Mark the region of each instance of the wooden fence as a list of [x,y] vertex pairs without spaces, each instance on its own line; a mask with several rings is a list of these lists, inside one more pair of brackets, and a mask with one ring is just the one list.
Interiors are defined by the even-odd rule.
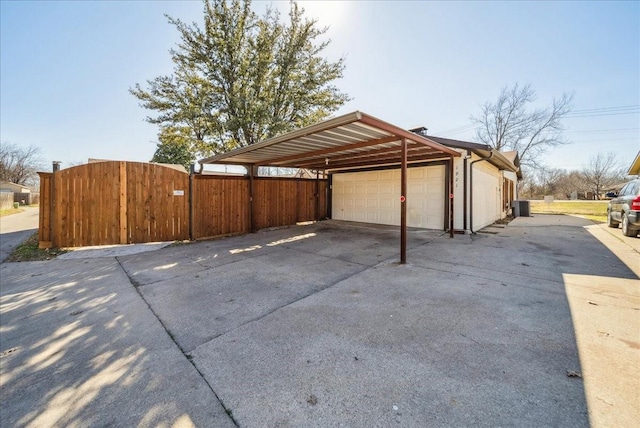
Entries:
[[244,177],[226,177],[194,175],[193,180],[193,215],[192,238],[195,239],[250,232],[249,202],[249,181]]
[[14,197],[13,193],[9,192],[0,192],[0,210],[8,210],[12,208],[13,208],[14,198]]
[[70,247],[96,245],[133,243],[188,239],[189,235],[189,178],[188,174],[161,165],[132,162],[116,162],[110,161],[77,166],[52,173],[40,173],[41,191],[39,240],[41,247]]
[[13,193],[13,202],[17,202],[21,205],[32,205],[39,204],[39,193],[35,192],[28,193]]
[[193,239],[199,239],[217,236],[250,232],[269,227],[285,226],[305,221],[318,220],[326,217],[326,180],[317,180],[285,178],[257,177],[252,180],[247,177],[239,177],[195,175],[193,183]]
[[283,226],[326,217],[326,180],[312,180],[306,179],[201,175],[190,175],[162,165],[130,162],[101,162],[69,168],[52,173],[41,173],[39,238],[41,247],[65,247],[196,239],[251,232],[268,227]]

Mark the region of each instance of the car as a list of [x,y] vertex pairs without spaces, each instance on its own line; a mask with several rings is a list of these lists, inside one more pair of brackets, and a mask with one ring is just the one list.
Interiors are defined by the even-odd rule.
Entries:
[[609,200],[615,198],[617,195],[617,193],[613,191],[610,191],[605,193],[604,199],[608,199]]
[[607,210],[607,225],[612,228],[617,228],[622,223],[622,232],[624,236],[635,237],[640,233],[640,177],[624,185],[616,197],[612,198],[609,202]]

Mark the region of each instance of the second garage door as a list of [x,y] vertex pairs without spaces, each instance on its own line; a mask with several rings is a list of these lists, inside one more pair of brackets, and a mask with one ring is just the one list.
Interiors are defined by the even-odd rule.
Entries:
[[[332,219],[391,225],[400,225],[400,169],[347,173],[334,173],[332,180]],[[407,172],[407,214],[408,226],[421,228],[438,229],[444,229],[445,195],[445,169],[443,165],[409,168]]]

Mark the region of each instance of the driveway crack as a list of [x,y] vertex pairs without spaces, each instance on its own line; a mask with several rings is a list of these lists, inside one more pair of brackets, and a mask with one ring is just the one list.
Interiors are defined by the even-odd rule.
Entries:
[[118,257],[114,257],[117,263],[129,280],[131,285],[153,315],[158,321],[169,337],[177,347],[186,359],[196,371],[212,393],[220,404],[229,418],[236,427],[240,426],[233,416],[231,409],[226,406],[224,402],[216,392],[203,374],[194,363],[190,354],[186,353],[185,351],[176,340],[172,333],[159,317],[136,285],[135,282],[121,263]]

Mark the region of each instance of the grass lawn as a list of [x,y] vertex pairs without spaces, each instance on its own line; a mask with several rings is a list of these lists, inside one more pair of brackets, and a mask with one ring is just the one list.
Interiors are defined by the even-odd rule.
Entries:
[[532,214],[561,214],[578,216],[590,219],[596,222],[605,223],[607,216],[607,201],[555,201],[549,204],[542,201],[530,201],[530,206]]
[[39,249],[38,233],[36,232],[14,250],[5,261],[10,262],[37,261],[49,260],[56,257],[56,256],[67,252],[66,250],[54,249]]
[[14,214],[24,211],[23,209],[19,208],[9,208],[11,209],[1,210],[0,213],[0,217],[3,217]]
[[[25,207],[21,207],[19,208],[11,208],[4,210],[0,210],[0,217],[3,217],[19,213],[25,211]],[[39,204],[33,204],[31,205],[26,206],[28,207],[32,207],[36,208],[39,207]]]

